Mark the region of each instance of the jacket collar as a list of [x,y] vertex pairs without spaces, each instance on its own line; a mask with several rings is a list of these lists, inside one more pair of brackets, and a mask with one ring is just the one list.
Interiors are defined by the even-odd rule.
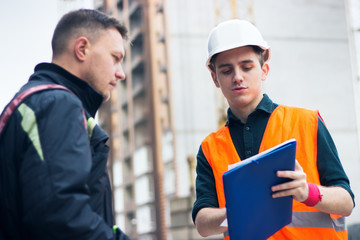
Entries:
[[[34,75],[41,74],[39,75],[46,74],[46,79],[57,84],[63,85],[72,91],[81,101],[86,111],[94,118],[97,111],[101,105],[103,101],[103,96],[92,88],[88,83],[77,77],[58,65],[51,63],[40,63],[35,67],[35,71]],[[29,81],[37,79],[31,77]]]

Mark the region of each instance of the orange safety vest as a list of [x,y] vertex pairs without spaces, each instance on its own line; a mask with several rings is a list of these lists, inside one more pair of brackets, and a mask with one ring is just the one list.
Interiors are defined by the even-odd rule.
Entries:
[[[317,169],[317,141],[318,119],[319,113],[316,111],[299,108],[284,106],[278,106],[273,112],[270,117],[266,127],[260,147],[259,152],[264,151],[294,137],[297,141],[297,147],[296,158],[302,167],[307,176],[307,182],[320,185],[319,175]],[[345,218],[341,216],[323,213],[313,207],[309,207],[300,202],[293,200],[293,213],[292,222],[280,230],[268,239],[270,240],[289,239],[347,239],[347,233],[345,223]],[[225,201],[222,178],[223,173],[228,170],[228,165],[241,161],[239,156],[232,141],[228,127],[225,126],[220,128],[217,132],[211,133],[201,144],[202,150],[212,169],[215,179],[217,195],[220,209],[225,207]],[[229,240],[229,237],[224,238]]]

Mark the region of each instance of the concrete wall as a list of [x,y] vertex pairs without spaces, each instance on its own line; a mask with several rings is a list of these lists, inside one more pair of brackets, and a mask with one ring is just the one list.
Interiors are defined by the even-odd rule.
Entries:
[[185,196],[189,194],[190,179],[189,175],[187,159],[188,156],[194,156],[197,152],[201,142],[210,131],[214,131],[217,126],[216,122],[217,116],[214,110],[215,96],[215,89],[205,67],[206,51],[206,47],[205,43],[209,30],[214,24],[214,11],[212,6],[208,0],[197,0],[171,1],[167,1],[168,17],[168,28],[170,39],[170,49],[171,67],[172,77],[171,75],[174,109],[174,121],[176,136],[176,144],[178,177],[179,187],[178,191],[180,196]]

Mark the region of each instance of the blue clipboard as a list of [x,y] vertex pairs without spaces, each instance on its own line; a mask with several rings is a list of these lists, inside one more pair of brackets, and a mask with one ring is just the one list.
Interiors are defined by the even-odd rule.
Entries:
[[232,169],[223,174],[223,184],[226,203],[227,217],[229,235],[231,240],[249,239],[256,240],[265,240],[283,227],[291,222],[292,214],[292,196],[277,198],[272,198],[272,194],[271,187],[288,181],[290,179],[280,178],[275,175],[278,170],[294,170],[295,166],[296,148],[296,139],[291,139],[263,152],[235,164]]

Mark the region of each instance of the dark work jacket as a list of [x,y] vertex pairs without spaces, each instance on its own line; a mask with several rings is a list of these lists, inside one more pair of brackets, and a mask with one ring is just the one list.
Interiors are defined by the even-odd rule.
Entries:
[[36,66],[35,72],[21,89],[18,94],[31,87],[44,84],[61,84],[72,91],[54,89],[37,92],[28,97],[14,112],[9,119],[0,136],[0,239],[43,240],[56,239],[77,240],[82,239],[86,240],[129,239],[121,230],[116,239],[113,232],[113,219],[111,189],[106,166],[109,148],[105,143],[108,139],[107,134],[98,125],[94,125],[87,129],[87,120],[94,117],[104,98],[86,83],[55,64],[42,63]]

